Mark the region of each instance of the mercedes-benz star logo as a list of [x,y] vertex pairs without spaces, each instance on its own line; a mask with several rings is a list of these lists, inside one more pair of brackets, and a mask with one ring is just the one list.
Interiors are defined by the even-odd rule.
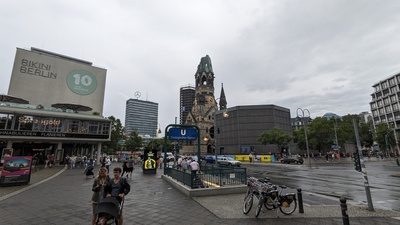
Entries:
[[138,99],[141,95],[142,94],[138,91],[137,90],[134,94],[134,96]]

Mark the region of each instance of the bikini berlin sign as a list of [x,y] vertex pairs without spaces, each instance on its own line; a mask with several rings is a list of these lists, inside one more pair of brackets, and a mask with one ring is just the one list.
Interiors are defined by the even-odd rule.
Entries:
[[197,130],[194,128],[170,128],[169,131],[169,139],[172,140],[196,140],[197,138]]

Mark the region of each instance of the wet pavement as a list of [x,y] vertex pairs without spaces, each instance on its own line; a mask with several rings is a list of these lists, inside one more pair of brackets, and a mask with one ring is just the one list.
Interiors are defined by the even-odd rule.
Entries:
[[[148,225],[161,224],[205,224],[209,225],[240,224],[292,224],[296,225],[315,224],[343,224],[339,203],[335,205],[315,205],[311,203],[316,202],[322,196],[314,196],[313,201],[309,204],[304,205],[305,214],[301,214],[297,211],[290,216],[286,216],[279,212],[263,210],[258,218],[255,218],[255,204],[248,215],[244,215],[242,211],[243,195],[237,194],[190,198],[175,189],[161,177],[162,171],[158,169],[157,174],[143,174],[141,169],[135,168],[133,177],[128,180],[132,188],[130,193],[126,197],[124,207],[124,224],[139,224]],[[49,169],[43,169],[33,173],[30,184],[25,186],[7,187],[0,187],[0,224],[14,225],[31,224],[90,224],[91,216],[91,186],[94,179],[85,177],[82,168],[66,169],[60,166]],[[369,212],[366,207],[348,204],[348,214],[350,218],[350,224],[386,224],[390,225],[400,224],[400,213],[388,210],[382,210],[378,209],[374,212]],[[121,165],[115,162],[111,168]]]

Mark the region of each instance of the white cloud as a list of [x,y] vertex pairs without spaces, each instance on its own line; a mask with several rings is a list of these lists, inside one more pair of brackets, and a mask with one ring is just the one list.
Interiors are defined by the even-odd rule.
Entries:
[[170,1],[154,0],[141,1],[93,0],[84,1],[48,0],[33,1],[25,0],[5,0],[0,2],[0,26],[4,33],[0,38],[0,70],[2,77],[0,92],[7,93],[16,47],[28,48],[35,47],[90,61],[96,65],[108,69],[107,78],[104,115],[112,115],[124,121],[126,99],[134,98],[133,93],[140,90],[142,98],[159,103],[159,121],[163,128],[179,116],[179,87],[194,82],[194,75],[201,57],[207,54],[211,57],[215,74],[215,93],[218,98],[223,83],[229,107],[238,105],[261,104],[274,104],[289,108],[295,117],[297,107],[308,108],[313,116],[321,116],[328,111],[342,115],[369,110],[369,103],[373,84],[399,72],[400,38],[400,2],[393,0],[382,2],[378,0],[330,0],[250,1],[238,0]]

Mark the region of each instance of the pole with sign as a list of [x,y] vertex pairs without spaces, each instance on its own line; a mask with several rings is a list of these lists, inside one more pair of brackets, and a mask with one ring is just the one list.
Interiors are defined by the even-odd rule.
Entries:
[[[187,125],[169,124],[165,129],[164,146],[167,146],[167,138],[174,141],[178,140],[179,141],[186,140],[190,141],[191,140],[196,140],[197,138],[198,144],[198,160],[200,160],[200,130],[198,126],[192,125]],[[164,175],[167,167],[167,163],[164,159]],[[165,160],[166,158],[166,148],[164,148],[164,158]]]

